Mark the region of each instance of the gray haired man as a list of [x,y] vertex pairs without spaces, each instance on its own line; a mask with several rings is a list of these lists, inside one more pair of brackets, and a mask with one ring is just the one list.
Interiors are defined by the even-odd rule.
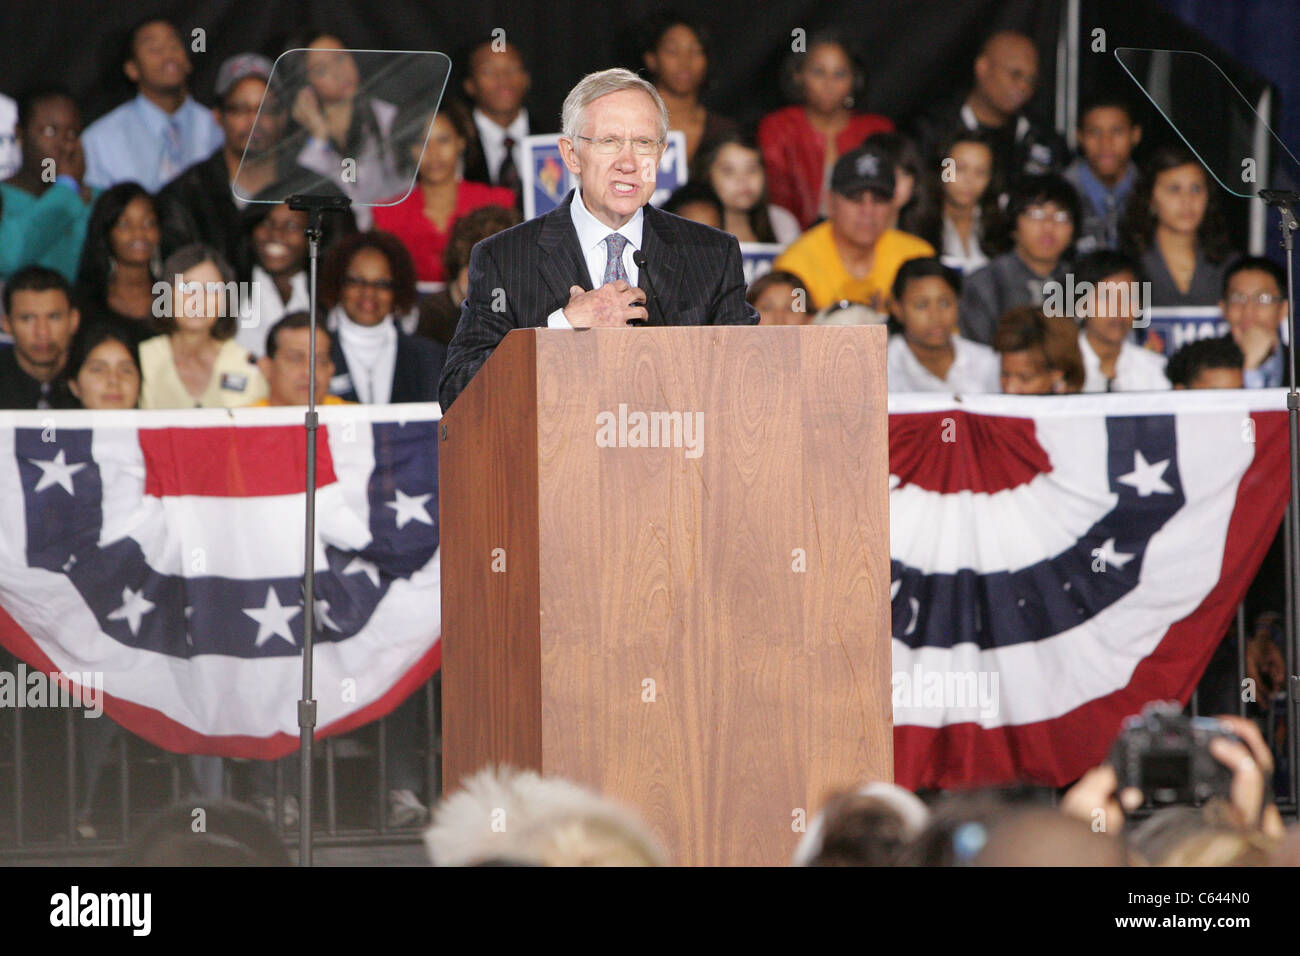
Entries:
[[745,302],[745,284],[738,243],[732,235],[662,212],[649,204],[667,137],[668,113],[654,86],[625,69],[611,69],[585,76],[566,97],[562,112],[561,157],[580,183],[555,210],[477,243],[470,257],[468,288],[456,334],[451,341],[440,385],[440,399],[444,410],[450,406],[508,331],[517,328],[545,327],[566,329],[646,323],[668,325],[758,324],[758,313]]

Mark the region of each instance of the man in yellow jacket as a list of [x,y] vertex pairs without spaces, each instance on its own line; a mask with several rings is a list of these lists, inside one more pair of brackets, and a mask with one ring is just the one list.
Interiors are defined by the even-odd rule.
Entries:
[[829,219],[811,228],[774,261],[773,269],[792,272],[803,280],[810,294],[809,312],[818,311],[840,300],[863,304],[883,314],[887,309],[889,292],[899,266],[910,258],[934,256],[932,245],[913,235],[889,227],[895,186],[894,169],[890,157],[876,146],[863,146],[840,157],[833,169],[830,185]]

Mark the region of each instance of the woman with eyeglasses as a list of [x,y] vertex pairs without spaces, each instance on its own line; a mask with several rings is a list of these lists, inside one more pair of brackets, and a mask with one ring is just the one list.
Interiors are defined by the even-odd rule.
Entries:
[[397,236],[406,246],[414,261],[418,280],[424,282],[442,282],[450,278],[443,269],[442,256],[455,223],[471,212],[490,204],[512,210],[517,198],[512,189],[463,180],[465,151],[476,135],[473,121],[463,106],[454,101],[446,101],[439,109],[425,143],[422,136],[424,131],[421,123],[399,124],[402,128],[419,132],[420,138],[396,145],[409,151],[413,162],[419,162],[417,184],[404,201],[392,206],[378,206],[373,211],[375,227]]
[[370,404],[437,401],[438,383],[447,349],[438,342],[408,334],[398,325],[397,316],[413,309],[417,298],[415,269],[409,253],[398,238],[389,233],[377,230],[354,234],[339,241],[325,257],[320,279],[319,298],[328,311],[327,324],[333,334],[332,351],[335,373],[329,392],[345,400]]
[[1130,254],[1138,258],[1146,280],[1150,282],[1151,306],[1216,306],[1222,291],[1225,268],[1232,252],[1220,206],[1219,191],[1195,156],[1182,146],[1165,146],[1154,151],[1143,168],[1142,175],[1128,203],[1120,234]]
[[117,326],[137,344],[158,333],[158,318],[154,313],[155,294],[154,285],[163,275],[160,220],[154,198],[138,183],[126,182],[110,187],[97,198],[91,213],[73,295],[85,323],[104,321]]
[[165,333],[140,343],[139,353],[142,377],[140,407],[147,409],[244,407],[267,396],[268,386],[252,357],[233,338],[239,319],[239,304],[227,293],[238,289],[234,270],[215,249],[194,243],[173,253],[163,265],[164,274],[173,277],[169,307],[159,323]]
[[989,240],[1010,248],[964,280],[960,312],[961,335],[982,344],[991,345],[999,317],[1020,306],[1042,306],[1053,283],[1064,285],[1077,225],[1080,220],[1080,200],[1072,185],[1058,174],[1024,176],[1015,181],[1009,193],[1002,235]]
[[78,107],[70,95],[57,89],[48,89],[25,96],[19,106],[17,137],[22,146],[22,165],[16,173],[0,185],[0,281],[27,265],[40,265],[61,272],[70,282],[75,278],[94,198],[99,194],[85,183],[85,158],[81,142],[82,122]]

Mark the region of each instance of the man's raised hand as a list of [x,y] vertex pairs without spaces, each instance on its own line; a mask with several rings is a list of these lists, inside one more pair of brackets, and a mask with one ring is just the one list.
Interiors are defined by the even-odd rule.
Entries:
[[564,306],[563,313],[570,325],[576,328],[627,326],[629,320],[648,320],[644,291],[620,279],[588,292],[576,285],[570,287],[570,301]]

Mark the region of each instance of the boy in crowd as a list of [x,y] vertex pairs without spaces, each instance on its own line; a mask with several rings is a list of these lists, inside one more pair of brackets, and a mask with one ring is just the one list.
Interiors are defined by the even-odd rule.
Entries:
[[718,229],[722,228],[724,217],[724,207],[712,186],[702,180],[692,180],[677,188],[662,206],[663,211]]
[[495,38],[486,38],[475,44],[461,62],[468,63],[468,75],[463,79],[462,89],[473,105],[472,115],[478,139],[466,145],[464,179],[506,187],[520,194],[524,139],[530,134],[544,131],[531,128],[529,114],[523,103],[532,82],[522,53],[515,43],[508,43],[498,51]]
[[957,393],[983,393],[999,391],[1000,363],[997,354],[987,346],[967,340],[958,335],[958,305],[961,281],[957,273],[935,257],[910,259],[901,266],[893,283],[890,311],[902,330],[890,338],[887,348],[888,389],[893,392],[939,391]]
[[1084,368],[1078,345],[1077,331],[1073,322],[1061,316],[1046,316],[1036,307],[1025,306],[1010,310],[1000,318],[993,339],[993,349],[1001,356],[1000,382],[1003,393],[1041,395],[1079,392],[1084,382]]
[[1129,198],[1138,178],[1138,170],[1131,157],[1141,138],[1142,128],[1135,120],[1131,106],[1120,98],[1097,98],[1080,113],[1077,130],[1081,154],[1062,174],[1076,189],[1081,197],[1083,214],[1076,245],[1079,252],[1084,253],[1100,249],[1119,249],[1119,227]]
[[138,25],[130,34],[123,71],[139,92],[136,97],[112,110],[87,128],[84,135],[88,184],[102,190],[120,182],[136,181],[149,192],[156,192],[189,166],[211,155],[222,143],[222,133],[210,111],[190,98],[187,82],[192,70],[186,46],[176,26],[165,20],[153,18]]
[[1287,384],[1286,350],[1280,341],[1280,324],[1288,318],[1288,309],[1285,273],[1278,265],[1266,258],[1253,256],[1240,258],[1226,271],[1220,308],[1230,327],[1230,335],[1244,355],[1244,386],[1248,388],[1279,387]]
[[1231,335],[1192,342],[1178,350],[1169,360],[1166,369],[1167,376],[1174,389],[1235,389],[1243,387],[1243,374],[1244,356]]
[[79,403],[68,389],[65,373],[70,346],[79,324],[81,314],[72,306],[70,283],[59,273],[43,266],[30,266],[15,273],[6,284],[3,296],[5,315],[0,321],[0,327],[13,338],[13,347],[0,350],[0,409],[38,409],[79,408]]
[[1073,270],[1076,286],[1092,290],[1082,298],[1083,314],[1076,316],[1081,322],[1079,345],[1086,372],[1083,392],[1142,391],[1169,389],[1169,382],[1165,375],[1166,358],[1133,343],[1131,334],[1135,318],[1148,304],[1141,301],[1140,269],[1129,257],[1104,249],[1084,257],[1077,262]]

